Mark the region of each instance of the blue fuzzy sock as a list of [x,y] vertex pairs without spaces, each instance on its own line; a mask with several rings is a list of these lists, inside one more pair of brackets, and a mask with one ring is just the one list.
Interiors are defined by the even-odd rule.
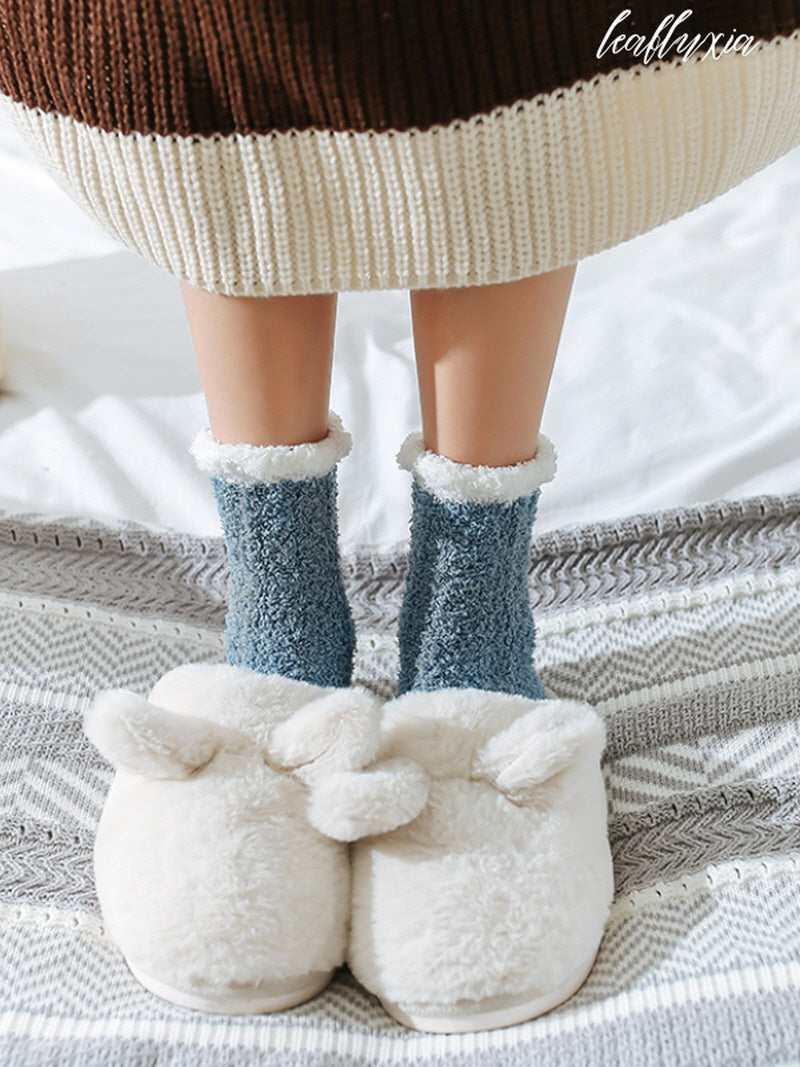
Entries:
[[221,445],[205,430],[191,446],[199,468],[210,475],[225,537],[230,574],[229,607],[226,619],[226,658],[229,663],[325,686],[349,686],[351,679],[355,641],[355,628],[342,577],[338,539],[336,462],[350,450],[350,436],[343,431],[339,418],[331,412],[328,436],[323,441],[294,446]]
[[397,695],[408,691],[471,687],[543,699],[546,695],[533,663],[535,629],[528,589],[531,528],[535,518],[540,485],[555,474],[555,454],[551,443],[541,435],[535,459],[508,467],[471,467],[424,450],[419,433],[408,437],[397,458],[401,466],[412,471],[412,516],[405,592],[399,620],[400,672]]

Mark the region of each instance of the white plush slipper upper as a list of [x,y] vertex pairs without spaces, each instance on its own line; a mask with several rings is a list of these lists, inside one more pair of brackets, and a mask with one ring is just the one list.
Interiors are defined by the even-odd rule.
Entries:
[[98,827],[95,849],[96,886],[106,930],[121,950],[135,976],[155,994],[187,1007],[228,1013],[277,1011],[307,999],[322,989],[345,956],[350,898],[350,865],[346,846],[325,836],[309,822],[307,811],[314,788],[331,774],[357,770],[373,758],[378,742],[379,702],[362,688],[328,688],[224,664],[191,664],[169,671],[146,698],[123,689],[100,692],[85,716],[86,733],[117,769]]
[[[599,759],[605,742],[605,723],[589,705],[567,700],[542,700],[475,689],[447,689],[433,692],[409,692],[384,706],[382,743],[378,754],[386,778],[396,764],[398,781],[416,767],[416,818],[402,826],[401,812],[395,812],[397,829],[364,837],[354,845],[352,923],[347,961],[356,977],[399,1021],[422,1030],[452,1032],[488,1029],[520,1022],[550,1009],[575,992],[589,973],[599,946],[613,895],[613,866],[607,834],[607,803]],[[329,821],[355,807],[376,772],[338,774],[326,782]],[[387,810],[392,788],[384,782],[381,793]],[[408,785],[394,789],[397,800],[407,795]]]

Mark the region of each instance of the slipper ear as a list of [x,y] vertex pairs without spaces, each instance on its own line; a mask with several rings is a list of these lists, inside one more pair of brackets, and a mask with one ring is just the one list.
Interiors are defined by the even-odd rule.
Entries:
[[99,692],[84,715],[84,732],[109,762],[130,773],[153,779],[184,779],[207,764],[236,733],[199,717],[180,715],[151,703],[138,694],[123,688]]
[[361,687],[340,688],[309,702],[271,730],[266,748],[270,763],[277,769],[296,771],[301,780],[310,782],[333,772],[359,769],[374,759],[378,749],[380,734],[380,703],[377,697]]
[[353,841],[364,837],[388,832],[410,822],[420,814],[427,803],[431,778],[413,759],[394,758],[379,761],[361,771],[341,771],[327,776],[312,786],[308,808],[308,817],[311,824],[322,833],[336,840]]
[[551,699],[538,702],[538,706],[521,716],[505,729],[491,737],[474,755],[471,778],[490,782],[515,803],[523,804],[535,798],[537,787],[574,762],[579,755],[592,751],[599,757],[605,744],[605,723],[590,705],[576,701]]

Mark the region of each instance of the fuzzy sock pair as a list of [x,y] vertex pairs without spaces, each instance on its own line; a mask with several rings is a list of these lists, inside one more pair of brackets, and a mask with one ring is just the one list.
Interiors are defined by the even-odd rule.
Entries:
[[[471,687],[544,699],[545,692],[533,664],[535,632],[527,584],[530,538],[541,485],[555,475],[555,455],[551,443],[541,434],[535,458],[507,467],[469,466],[425,450],[421,433],[407,437],[397,457],[399,465],[412,473],[412,514],[406,584],[398,628],[400,667],[398,692]],[[200,432],[190,448],[198,468],[210,476],[226,541],[230,573],[229,608],[226,620],[226,657],[229,663],[327,686],[348,686],[351,682],[356,633],[344,586],[338,542],[336,466],[351,451],[352,441],[335,412],[329,412],[328,435],[319,442],[290,446],[260,446],[217,443],[208,429]]]

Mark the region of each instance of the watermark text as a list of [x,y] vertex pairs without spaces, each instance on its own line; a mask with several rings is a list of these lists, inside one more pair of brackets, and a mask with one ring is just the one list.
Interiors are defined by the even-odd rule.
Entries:
[[[670,14],[665,16],[648,38],[646,34],[622,31],[622,25],[632,14],[631,9],[623,9],[609,26],[596,53],[598,59],[607,53],[617,54],[629,52],[648,64],[654,57],[660,60],[667,58],[668,53],[673,52],[686,61],[700,49],[706,49],[701,61],[708,58],[717,59],[728,53],[737,52],[747,55],[757,47],[757,41],[751,34],[737,33],[735,29],[727,35],[723,32],[690,35],[684,25],[692,17],[693,9],[685,9],[678,15]],[[683,31],[674,36],[683,25]]]

